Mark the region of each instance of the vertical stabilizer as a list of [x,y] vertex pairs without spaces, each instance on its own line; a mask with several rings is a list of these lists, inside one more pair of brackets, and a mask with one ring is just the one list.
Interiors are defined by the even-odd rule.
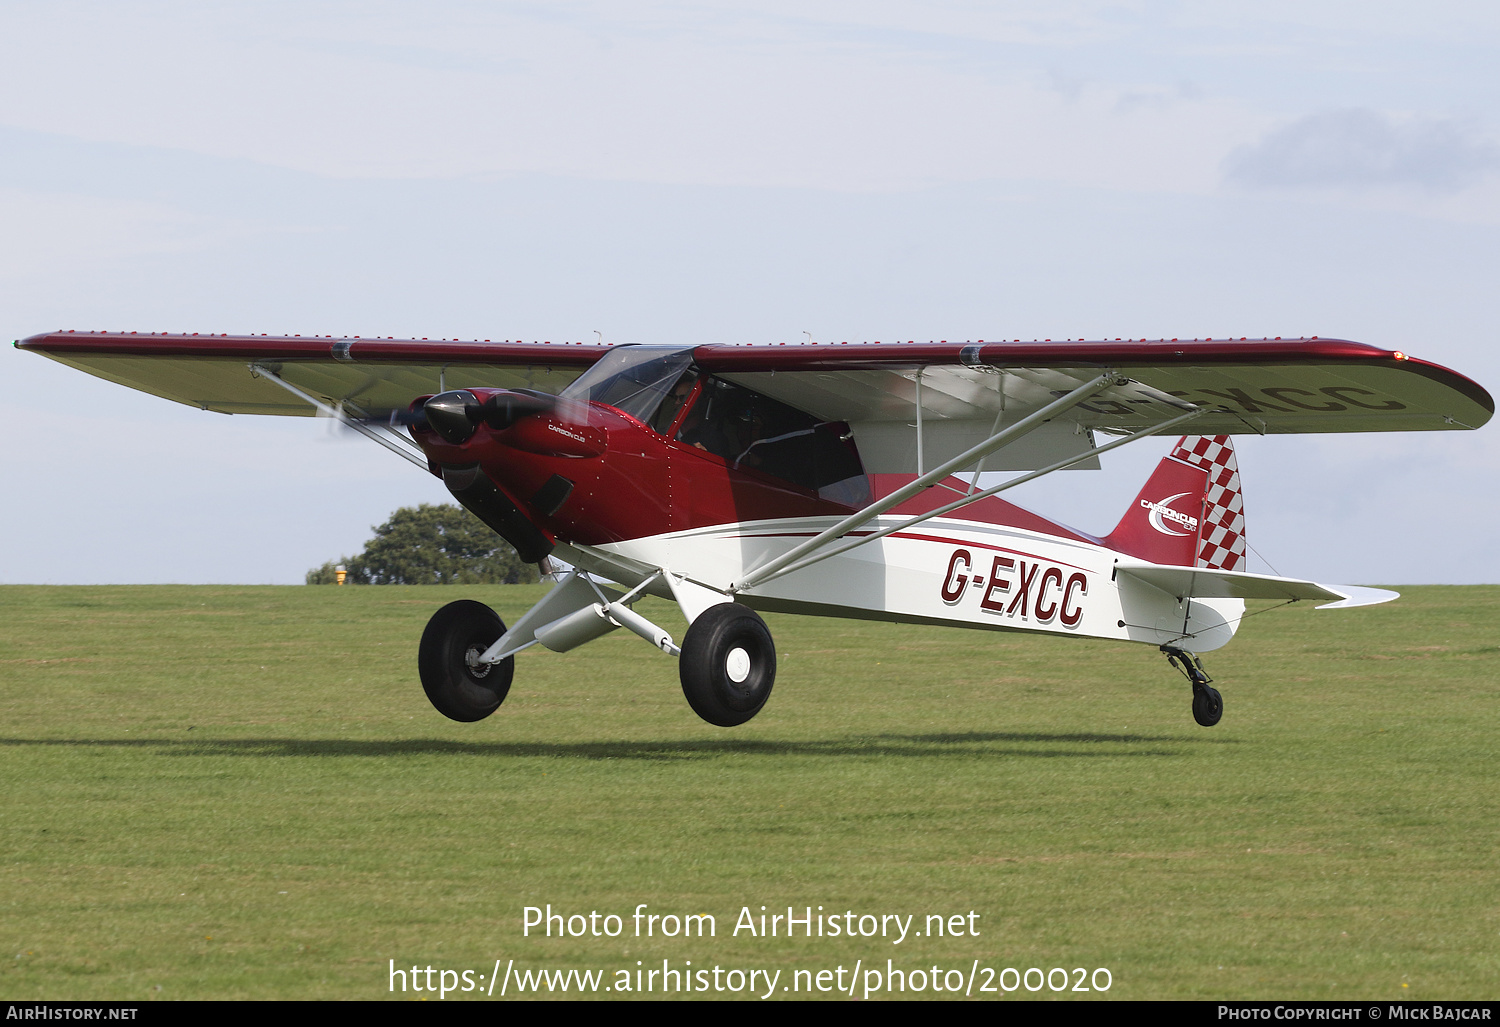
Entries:
[[1169,456],[1163,459],[1112,533],[1103,541],[1113,550],[1156,563],[1233,570],[1241,569],[1245,551],[1245,521],[1237,463],[1229,436],[1183,436]]

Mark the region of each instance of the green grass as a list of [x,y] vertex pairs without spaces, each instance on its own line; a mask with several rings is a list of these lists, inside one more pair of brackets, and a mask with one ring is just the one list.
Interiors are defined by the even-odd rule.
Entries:
[[[1110,968],[1113,998],[1494,998],[1500,995],[1500,801],[1494,745],[1500,677],[1500,587],[1411,588],[1399,603],[1340,613],[1293,607],[1249,619],[1233,645],[1205,659],[1225,697],[1225,720],[1213,730],[1192,723],[1187,684],[1149,647],[856,622],[768,617],[781,657],[776,693],[757,720],[731,731],[703,725],[682,700],[674,663],[622,631],[568,654],[522,653],[510,698],[495,716],[474,726],[449,723],[430,709],[415,679],[415,643],[430,612],[453,597],[480,597],[513,621],[540,588],[8,587],[0,600],[0,998],[385,998],[389,962],[489,973],[497,957],[527,967],[633,970],[641,962],[792,970],[864,966]],[[979,912],[979,938],[733,938],[741,906],[913,914]],[[547,904],[566,913],[711,912],[719,919],[716,939],[521,937],[522,907]],[[641,608],[681,636],[681,618],[655,601]]]

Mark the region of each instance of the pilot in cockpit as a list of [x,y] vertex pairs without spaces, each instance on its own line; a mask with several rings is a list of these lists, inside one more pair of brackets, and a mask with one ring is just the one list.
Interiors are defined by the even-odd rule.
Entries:
[[[652,427],[659,433],[666,434],[670,429],[682,407],[692,392],[698,376],[692,371],[688,371],[679,378],[661,404],[651,422]],[[681,431],[678,437],[682,437]]]

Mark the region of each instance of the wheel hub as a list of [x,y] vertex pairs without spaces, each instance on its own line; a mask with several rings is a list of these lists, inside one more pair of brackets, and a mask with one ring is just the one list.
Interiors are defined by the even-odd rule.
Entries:
[[494,665],[482,662],[481,658],[485,652],[485,648],[474,645],[467,648],[465,656],[465,662],[471,675],[478,680],[487,676]]
[[737,647],[728,652],[725,669],[727,675],[734,684],[742,684],[749,676],[751,668],[751,660],[745,649]]

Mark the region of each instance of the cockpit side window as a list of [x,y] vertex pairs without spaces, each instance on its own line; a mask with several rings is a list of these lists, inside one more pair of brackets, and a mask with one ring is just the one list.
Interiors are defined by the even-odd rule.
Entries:
[[821,422],[810,415],[738,385],[710,376],[704,376],[702,388],[678,431],[677,440],[726,459],[731,467],[758,471],[791,482],[838,502],[857,506],[869,500],[869,485],[846,422]]

